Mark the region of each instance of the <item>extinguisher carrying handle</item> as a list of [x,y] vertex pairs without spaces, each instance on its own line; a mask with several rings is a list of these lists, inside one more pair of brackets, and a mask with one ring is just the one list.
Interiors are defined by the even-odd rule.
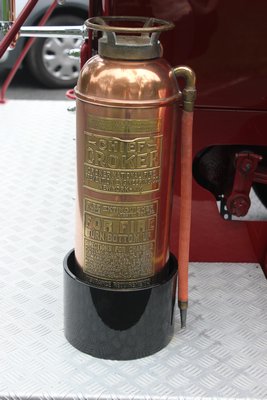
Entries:
[[179,236],[178,253],[178,306],[180,310],[181,327],[184,328],[186,326],[186,322],[188,303],[188,276],[189,256],[190,236],[191,220],[192,198],[192,153],[193,119],[193,112],[196,93],[195,83],[196,79],[194,71],[186,66],[180,66],[173,69],[173,71],[177,78],[181,78],[185,80],[185,86],[182,92],[183,102],[183,108],[181,132],[181,165],[180,206]]

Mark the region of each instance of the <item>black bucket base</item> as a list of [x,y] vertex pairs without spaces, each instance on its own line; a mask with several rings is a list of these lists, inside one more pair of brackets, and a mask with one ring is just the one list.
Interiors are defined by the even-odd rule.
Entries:
[[73,250],[66,255],[64,262],[64,326],[66,338],[75,348],[92,356],[99,358],[117,360],[131,360],[151,355],[165,347],[173,337],[174,323],[173,317],[175,298],[177,274],[177,261],[171,254],[168,264],[168,276],[162,279],[159,283],[152,286],[140,289],[110,289],[102,288],[80,280],[76,276],[78,271]]

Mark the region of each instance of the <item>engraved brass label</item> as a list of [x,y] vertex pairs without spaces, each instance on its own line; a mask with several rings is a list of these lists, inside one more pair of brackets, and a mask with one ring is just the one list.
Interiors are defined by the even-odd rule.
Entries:
[[149,277],[153,275],[153,261],[155,249],[158,201],[135,203],[124,203],[106,202],[88,198],[85,198],[84,205],[84,228],[85,272],[96,278],[119,281],[136,280]]
[[113,118],[101,117],[89,114],[87,122],[87,129],[90,131],[94,130],[107,132],[118,133],[145,133],[143,134],[151,133],[155,133],[160,131],[160,119],[125,119]]
[[122,194],[126,193],[135,194],[152,192],[158,190],[160,185],[160,168],[162,145],[162,135],[151,136],[126,140],[120,138],[94,134],[90,132],[85,132],[85,152],[84,175],[84,185],[89,188],[96,191]]

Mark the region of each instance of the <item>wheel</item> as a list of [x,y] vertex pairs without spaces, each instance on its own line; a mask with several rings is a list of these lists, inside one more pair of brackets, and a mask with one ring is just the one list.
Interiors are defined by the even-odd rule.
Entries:
[[[36,40],[27,57],[27,66],[34,77],[45,86],[52,88],[71,88],[76,84],[79,72],[79,58],[75,59],[69,57],[68,53],[70,49],[81,47],[82,39],[66,38],[41,38]],[[48,22],[47,25],[54,26],[63,26],[80,25],[84,22],[82,19],[76,16],[66,15],[52,17]]]

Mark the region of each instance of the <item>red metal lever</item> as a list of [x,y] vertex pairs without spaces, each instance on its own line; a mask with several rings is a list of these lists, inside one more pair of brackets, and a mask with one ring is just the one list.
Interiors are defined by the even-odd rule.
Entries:
[[258,167],[259,162],[262,160],[262,156],[257,154],[247,152],[249,153],[236,153],[236,168],[232,190],[230,195],[226,196],[226,203],[229,214],[241,217],[246,215],[249,209],[251,204],[250,200],[249,195],[253,182],[263,183],[267,183],[267,171],[263,168]]

